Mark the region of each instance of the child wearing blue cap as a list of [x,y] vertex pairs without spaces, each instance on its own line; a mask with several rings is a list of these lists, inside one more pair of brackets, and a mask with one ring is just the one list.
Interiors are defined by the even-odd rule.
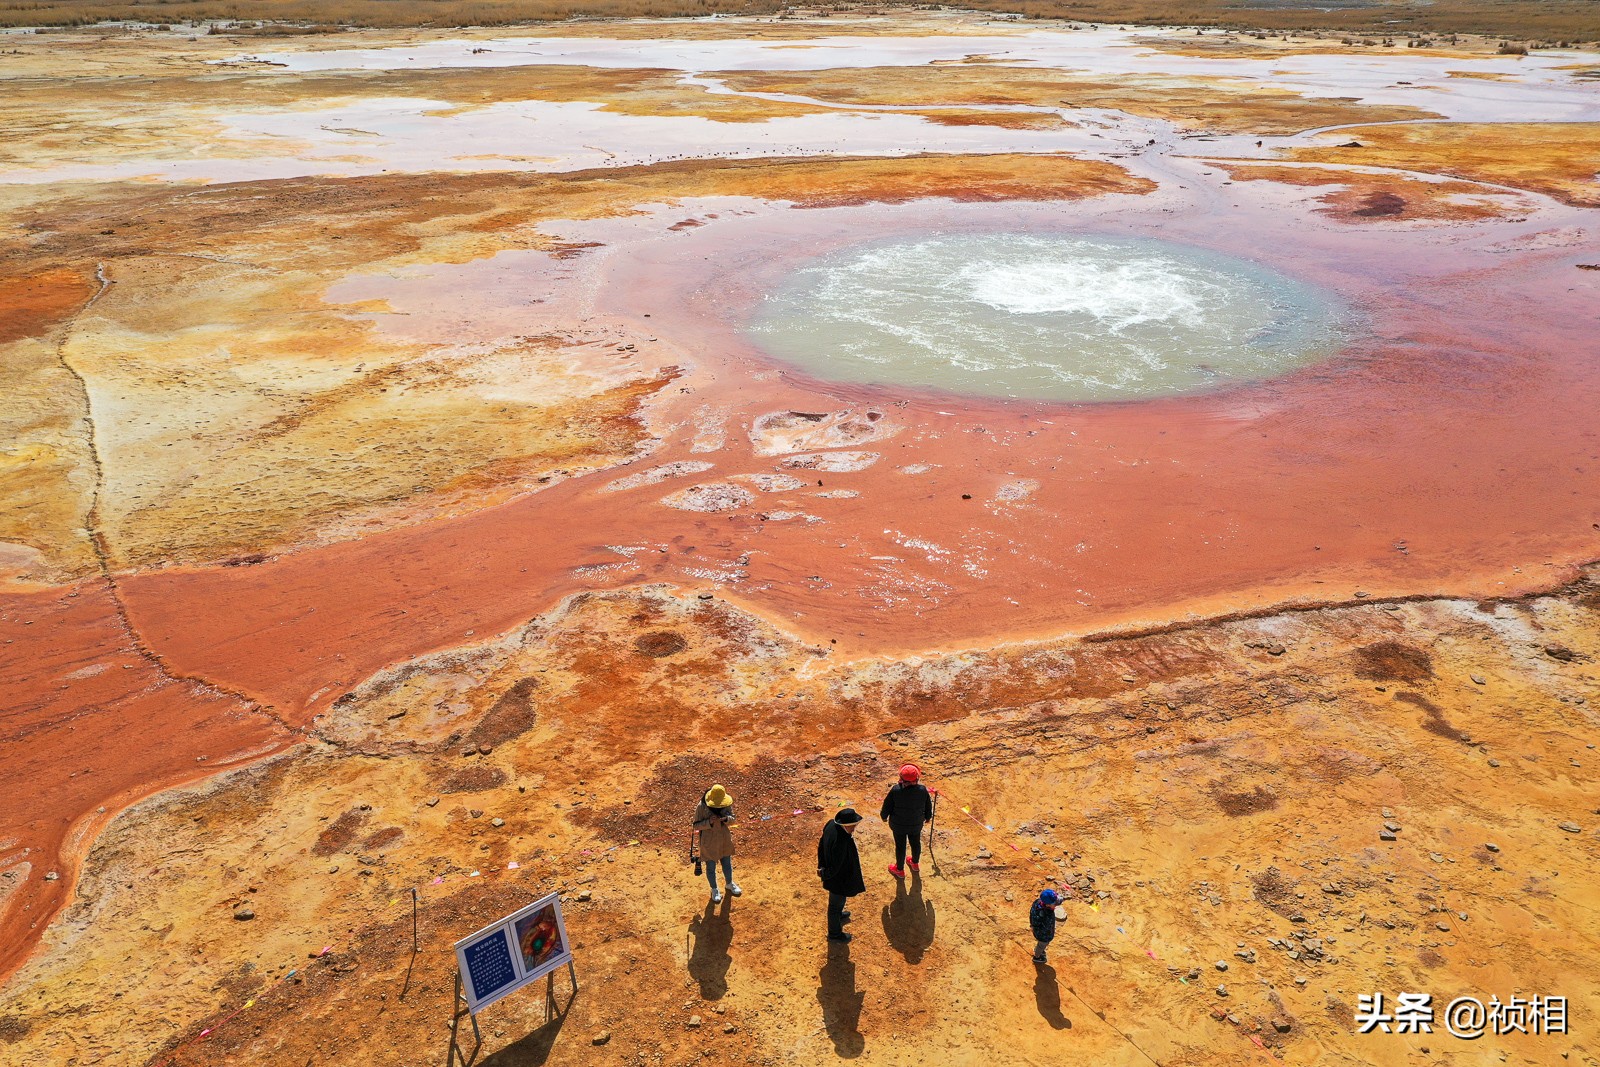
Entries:
[[1041,965],[1047,962],[1047,947],[1055,936],[1058,913],[1057,908],[1060,902],[1059,894],[1054,889],[1045,889],[1031,905],[1029,916],[1030,925],[1036,944],[1032,961]]

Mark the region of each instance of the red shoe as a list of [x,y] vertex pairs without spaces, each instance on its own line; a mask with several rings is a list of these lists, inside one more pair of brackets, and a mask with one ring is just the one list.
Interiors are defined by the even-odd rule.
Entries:
[[904,878],[905,874],[904,870],[891,864],[887,868],[890,874],[896,878]]
[[915,861],[907,861],[907,867],[914,873],[920,873],[920,865]]

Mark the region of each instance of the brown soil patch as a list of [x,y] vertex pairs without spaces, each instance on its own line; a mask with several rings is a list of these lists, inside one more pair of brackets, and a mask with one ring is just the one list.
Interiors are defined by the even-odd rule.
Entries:
[[1255,900],[1273,911],[1287,918],[1301,910],[1298,900],[1294,895],[1298,883],[1286,878],[1277,867],[1268,867],[1263,871],[1251,876],[1252,895]]
[[499,768],[480,764],[457,771],[449,776],[440,787],[440,792],[446,794],[483,792],[504,785],[508,779],[506,773]]
[[1384,641],[1356,649],[1356,676],[1381,681],[1400,681],[1415,684],[1431,680],[1434,675],[1432,658],[1427,650],[1392,641]]
[[664,658],[684,651],[687,647],[687,641],[679,634],[666,631],[656,631],[639,636],[634,643],[634,647],[642,654],[655,658]]
[[1270,811],[1278,807],[1278,798],[1272,791],[1259,785],[1248,791],[1240,792],[1215,791],[1214,796],[1218,807],[1226,814],[1232,817],[1237,817]]
[[352,809],[343,813],[319,834],[312,850],[313,855],[328,856],[345,850],[352,844],[370,817],[370,812],[358,809]]
[[1466,742],[1470,740],[1469,736],[1449,722],[1439,706],[1422,695],[1409,692],[1399,692],[1395,694],[1395,701],[1409,704],[1422,710],[1427,714],[1421,727],[1434,735],[1453,741]]
[[516,681],[500,696],[482,719],[468,734],[466,740],[468,746],[494,746],[514,740],[533,728],[538,723],[538,710],[534,698],[541,684],[536,677],[526,677]]

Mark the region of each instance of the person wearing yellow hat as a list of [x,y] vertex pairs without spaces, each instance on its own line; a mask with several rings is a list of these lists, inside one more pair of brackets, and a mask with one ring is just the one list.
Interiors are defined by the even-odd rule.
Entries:
[[734,844],[730,826],[735,819],[732,797],[721,784],[715,784],[704,794],[695,814],[693,824],[699,835],[699,846],[711,892],[711,903],[716,904],[723,902],[723,894],[718,885],[717,866],[720,861],[729,893],[734,897],[742,896],[742,888],[734,881],[732,867]]

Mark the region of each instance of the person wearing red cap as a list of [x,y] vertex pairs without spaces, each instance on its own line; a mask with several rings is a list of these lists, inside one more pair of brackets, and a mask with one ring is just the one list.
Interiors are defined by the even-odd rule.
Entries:
[[896,853],[895,862],[887,868],[894,877],[903,878],[905,873],[907,845],[911,846],[909,867],[913,873],[919,871],[922,826],[933,818],[932,800],[928,789],[920,783],[920,770],[916,765],[908,763],[900,768],[899,780],[887,793],[879,816],[889,824],[894,837]]

